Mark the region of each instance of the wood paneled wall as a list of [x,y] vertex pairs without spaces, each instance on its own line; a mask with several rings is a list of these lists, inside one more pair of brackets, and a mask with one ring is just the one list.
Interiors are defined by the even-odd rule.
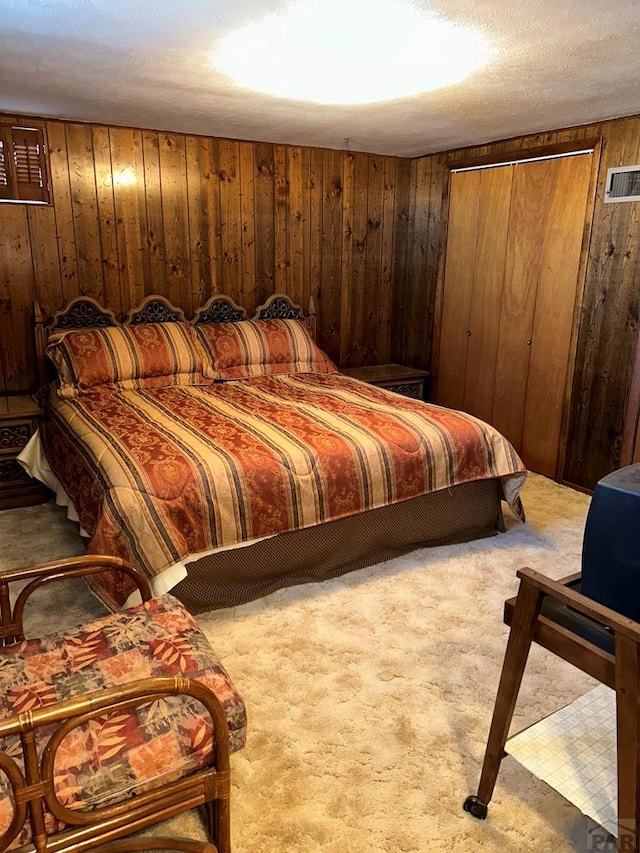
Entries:
[[270,294],[282,290],[305,305],[313,295],[318,312],[320,342],[337,363],[344,366],[395,361],[429,369],[431,362],[439,260],[444,238],[442,211],[449,162],[597,137],[602,139],[598,184],[585,261],[584,296],[579,311],[577,354],[569,412],[565,480],[588,488],[621,463],[620,453],[640,317],[638,244],[640,235],[640,203],[602,204],[607,167],[640,163],[640,117],[632,117],[408,160],[400,158],[55,121],[45,122],[50,152],[53,204],[46,207],[0,204],[0,383],[10,392],[32,389],[36,381],[31,327],[33,298],[49,313],[77,294],[89,294],[121,313],[152,292],[163,293],[189,312],[216,291],[227,293],[251,311]]
[[[392,329],[392,318],[399,323],[408,270],[411,223],[411,161],[400,158],[55,121],[46,121],[53,201],[50,206],[0,204],[0,358],[2,384],[10,392],[33,388],[36,380],[32,336],[32,309],[34,297],[49,314],[78,294],[91,295],[120,315],[150,293],[162,293],[189,314],[215,292],[225,292],[251,312],[273,292],[284,292],[306,307],[313,296],[318,313],[320,343],[340,365],[357,365],[400,358],[401,336]],[[428,346],[423,346],[420,362],[428,360]]]

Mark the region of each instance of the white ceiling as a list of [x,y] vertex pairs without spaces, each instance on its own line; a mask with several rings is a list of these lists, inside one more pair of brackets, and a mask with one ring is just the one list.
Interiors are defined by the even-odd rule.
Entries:
[[[282,11],[291,0],[21,0],[0,0],[0,111],[231,138],[315,146],[405,156],[416,156],[520,135],[640,113],[640,0],[413,0],[413,5],[482,31],[494,47],[494,58],[485,68],[463,82],[439,90],[373,105],[343,106],[313,104],[253,93],[212,69],[211,56],[218,38],[276,11]],[[342,23],[338,17],[331,25],[338,31]]]

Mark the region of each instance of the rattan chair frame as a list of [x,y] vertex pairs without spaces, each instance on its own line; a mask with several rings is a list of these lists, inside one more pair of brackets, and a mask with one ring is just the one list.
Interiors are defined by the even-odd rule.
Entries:
[[[82,853],[87,850],[108,853],[127,850],[168,849],[202,852],[230,853],[230,780],[228,724],[223,708],[214,693],[204,685],[182,676],[169,676],[144,679],[83,695],[0,720],[0,738],[19,735],[22,749],[22,768],[8,754],[0,752],[0,771],[6,775],[13,792],[14,814],[10,825],[0,839],[0,851],[6,850],[29,820],[33,842],[23,849],[44,853]],[[73,729],[100,715],[141,705],[166,695],[189,694],[201,703],[204,714],[210,719],[215,747],[209,765],[188,776],[172,782],[161,781],[156,787],[121,802],[87,811],[66,808],[54,794],[54,770],[56,751],[67,734]],[[26,639],[23,621],[25,605],[34,591],[49,583],[109,570],[123,571],[135,580],[143,600],[151,599],[149,585],[134,566],[118,558],[87,556],[0,572],[0,646]],[[180,839],[154,838],[120,840],[196,807],[201,807],[211,843]],[[41,756],[36,751],[36,732],[40,727],[56,726]],[[65,830],[48,833],[44,819],[45,809],[65,824]],[[22,587],[12,606],[11,590],[15,582]],[[114,622],[120,615],[113,613]]]

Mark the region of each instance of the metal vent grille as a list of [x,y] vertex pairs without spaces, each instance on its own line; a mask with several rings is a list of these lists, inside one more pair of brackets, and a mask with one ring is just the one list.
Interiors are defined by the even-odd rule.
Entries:
[[608,170],[607,175],[606,188],[604,201],[609,202],[640,201],[640,165],[612,168]]

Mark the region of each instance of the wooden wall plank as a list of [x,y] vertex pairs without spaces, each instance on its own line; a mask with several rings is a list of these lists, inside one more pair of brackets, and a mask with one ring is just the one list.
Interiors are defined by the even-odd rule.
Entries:
[[61,305],[63,301],[61,274],[56,241],[51,239],[51,235],[55,233],[55,211],[51,205],[35,205],[27,207],[28,225],[36,291],[40,300],[49,305]]
[[[624,401],[623,420],[624,424],[621,445],[620,465],[627,465],[639,460],[637,454],[640,450],[640,400],[638,396],[640,377],[637,370],[640,365],[640,295],[637,285],[633,290],[629,302],[628,314],[629,318],[628,324],[630,336],[635,337],[635,353],[633,359],[633,366],[627,365],[631,370],[631,375],[629,381],[629,391]],[[630,268],[627,274],[636,284],[640,279],[640,204],[634,204],[630,214],[628,247],[625,256],[629,263]],[[635,450],[629,442],[634,433],[636,437]],[[628,440],[625,448],[625,439]]]
[[320,302],[322,282],[323,218],[324,209],[323,202],[323,152],[319,149],[303,149],[303,155],[306,164],[305,171],[308,183],[308,199],[306,221],[306,226],[304,232],[304,259],[305,263],[304,276],[304,308],[308,308],[309,300],[312,296],[317,310]]
[[0,389],[2,393],[20,390],[20,380],[33,353],[33,335],[29,338],[26,333],[32,324],[32,307],[35,289],[26,205],[0,204]]
[[[110,308],[119,316],[122,311],[122,300],[117,231],[112,170],[110,136],[108,127],[94,126],[92,130],[95,179],[96,183],[97,219],[100,235],[101,260],[103,280],[103,290],[101,296],[93,294],[97,299]],[[47,295],[45,302],[53,309],[63,304],[63,300]]]
[[134,135],[138,132],[125,128],[110,128],[112,175],[118,251],[118,263],[121,281],[122,309],[125,312],[141,302],[145,294],[144,268],[142,255],[146,234],[146,225],[139,222],[138,183],[143,181],[143,170],[138,155],[138,150],[134,145]]
[[425,321],[423,325],[419,349],[411,358],[411,366],[430,370],[433,357],[433,337],[435,318],[435,301],[436,297],[439,254],[441,241],[442,215],[442,204],[444,177],[444,158],[437,155],[431,158],[432,162],[429,191],[429,200],[427,217],[426,264],[427,274],[424,282],[425,296]]
[[357,366],[367,363],[367,355],[366,342],[370,336],[371,330],[366,321],[365,314],[368,297],[367,266],[368,223],[369,165],[370,157],[355,155],[353,159],[353,176],[351,215],[350,257],[351,261],[348,311],[347,318],[343,318],[346,339],[343,344],[343,350],[346,354],[345,362],[351,366]]
[[204,207],[203,203],[201,178],[202,166],[200,160],[201,148],[198,137],[186,136],[185,141],[185,168],[187,213],[188,221],[187,234],[188,244],[187,249],[190,260],[190,297],[189,301],[191,310],[204,302],[204,294],[211,289],[208,277],[209,269],[205,255],[205,247],[202,241],[202,222]]
[[54,238],[57,242],[63,297],[67,301],[80,293],[78,281],[75,239],[71,198],[69,167],[65,124],[60,122],[48,122],[47,133],[49,145],[50,171],[54,204],[56,232]]
[[275,200],[274,237],[274,292],[288,292],[289,272],[289,261],[287,253],[288,242],[287,237],[289,201],[289,191],[287,169],[287,151],[285,146],[277,145],[274,149],[274,180]]
[[218,140],[199,136],[198,141],[200,152],[200,202],[201,206],[200,217],[200,239],[203,255],[203,280],[205,285],[204,302],[214,293],[219,292],[223,289],[223,259],[221,225],[219,162],[219,149]]
[[220,140],[219,149],[220,225],[223,263],[222,268],[222,291],[239,301],[242,274],[241,270],[242,258],[242,235],[239,169],[238,165],[239,149],[238,143],[230,140]]
[[92,130],[89,125],[77,124],[68,124],[66,128],[66,137],[69,154],[69,173],[71,208],[73,220],[79,288],[80,292],[93,295],[100,300],[104,300],[104,283],[101,259],[102,254],[101,247],[96,186],[95,161]]
[[406,305],[410,279],[408,274],[409,266],[409,241],[413,231],[413,215],[415,207],[415,194],[412,190],[418,161],[398,160],[396,164],[396,203],[394,219],[392,273],[393,290],[391,301],[391,362],[410,364],[411,356],[406,350],[404,327],[406,314]]
[[254,148],[252,144],[242,142],[239,146],[239,153],[241,216],[241,259],[242,273],[240,282],[239,299],[240,304],[252,308],[257,306],[256,291],[255,232],[255,177]]
[[356,282],[356,292],[360,295],[356,310],[360,320],[361,364],[373,364],[380,358],[378,350],[378,333],[383,283],[382,282],[383,261],[382,256],[382,228],[384,212],[385,178],[385,157],[371,155],[368,160],[366,215],[366,234],[364,279],[361,285]]
[[257,143],[255,147],[254,164],[255,176],[254,180],[255,240],[254,244],[256,281],[255,288],[255,297],[256,305],[264,303],[270,294],[275,291],[275,186],[274,145],[266,143]]
[[[431,195],[431,181],[432,171],[435,165],[435,157],[417,160],[415,166],[415,180],[412,188],[414,195],[412,200],[414,205],[411,217],[412,229],[408,261],[412,276],[409,278],[404,310],[405,324],[403,337],[405,349],[404,361],[414,367],[418,359],[424,360],[428,355],[424,352],[423,329],[427,318],[429,291],[427,284],[429,277],[429,269],[427,265],[430,255],[429,215]],[[421,282],[421,286],[417,286],[417,282]]]
[[393,281],[393,252],[394,216],[396,201],[396,159],[386,156],[383,160],[383,191],[381,203],[380,242],[380,276],[375,347],[376,356],[383,364],[391,361],[391,320]]
[[[303,200],[304,166],[301,147],[288,147],[286,161],[287,171],[288,201],[286,208],[287,220],[287,257],[288,267],[286,292],[299,304],[304,303],[304,287],[303,280],[305,264],[304,259],[304,230],[308,217]],[[304,192],[304,196],[308,198],[308,192]]]
[[142,279],[136,291],[147,295],[152,284],[151,275],[150,245],[148,237],[147,207],[143,142],[143,132],[137,129],[133,134],[132,140],[133,144],[131,158],[136,179],[132,187],[132,201],[135,200],[135,207],[132,207],[140,236],[139,252],[142,271]]
[[157,293],[167,295],[167,269],[163,213],[163,196],[161,184],[159,140],[159,135],[151,131],[142,131],[142,147],[146,209],[146,234],[145,241],[147,249],[149,278],[145,283],[145,294]]
[[342,237],[341,282],[340,290],[341,300],[341,334],[340,339],[339,362],[340,366],[352,366],[351,353],[352,319],[351,315],[352,305],[351,295],[352,289],[352,272],[354,217],[354,184],[355,156],[347,152],[343,156],[342,197],[343,214],[342,219]]
[[[190,249],[189,220],[189,206],[187,182],[187,170],[185,136],[177,134],[162,133],[159,137],[160,179],[161,183],[166,269],[166,295],[173,303],[182,307],[188,314],[192,314],[194,298],[192,283],[192,257]],[[196,273],[196,294],[198,286]]]
[[336,151],[323,151],[322,193],[323,216],[322,225],[321,260],[321,290],[317,308],[320,321],[319,341],[333,360],[338,363],[340,359],[340,344],[342,336],[341,313],[343,217],[343,155]]

